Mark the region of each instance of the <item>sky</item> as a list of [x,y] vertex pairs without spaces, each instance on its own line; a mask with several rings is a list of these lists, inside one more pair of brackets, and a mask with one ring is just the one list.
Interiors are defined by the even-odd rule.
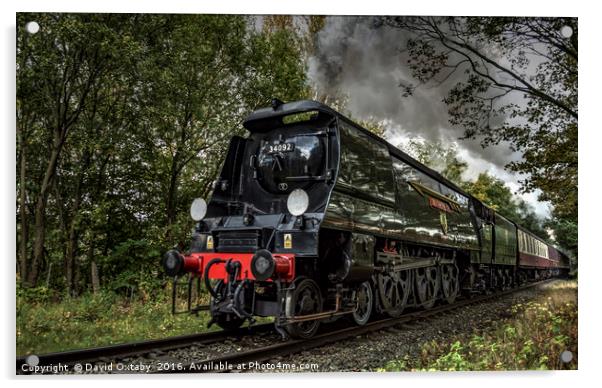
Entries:
[[[404,97],[399,83],[417,83],[410,74],[404,49],[408,34],[402,31],[378,24],[370,17],[331,16],[327,18],[326,25],[318,34],[317,48],[314,55],[309,58],[308,76],[313,87],[320,93],[347,96],[346,107],[354,119],[382,121],[386,129],[385,138],[392,144],[402,146],[410,139],[419,137],[427,141],[441,141],[445,144],[456,143],[459,155],[469,166],[464,179],[474,179],[483,171],[503,180],[512,191],[531,205],[538,216],[544,218],[550,215],[550,204],[537,201],[538,192],[520,193],[520,180],[525,178],[503,168],[509,162],[521,160],[521,153],[512,151],[507,143],[482,148],[479,140],[460,140],[464,130],[449,124],[447,108],[442,99],[459,78],[451,77],[442,85],[417,88],[412,96]],[[521,104],[525,101],[522,95],[511,95],[512,102]],[[461,72],[456,77],[465,77]]]

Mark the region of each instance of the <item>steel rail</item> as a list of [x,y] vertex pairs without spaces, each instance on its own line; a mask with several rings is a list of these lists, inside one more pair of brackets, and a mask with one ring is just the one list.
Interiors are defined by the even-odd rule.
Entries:
[[398,318],[388,318],[368,323],[363,326],[355,326],[333,331],[324,332],[308,339],[298,340],[291,340],[255,349],[222,355],[214,358],[190,362],[177,368],[150,373],[217,373],[230,372],[236,369],[238,365],[253,362],[259,363],[277,357],[290,355],[351,338],[360,335],[389,328],[401,324],[425,318],[464,307],[470,305],[486,301],[534,287],[557,279],[547,279],[542,281],[532,283],[515,288],[461,300],[452,304],[439,305],[433,309],[417,311],[405,314]]
[[[151,340],[126,343],[76,350],[51,353],[36,355],[39,360],[38,365],[69,364],[88,362],[101,361],[106,358],[123,358],[146,354],[154,352],[166,351],[193,345],[205,345],[215,343],[228,338],[235,337],[240,337],[252,334],[268,332],[273,330],[273,323],[267,323],[249,327],[244,327],[234,330],[223,330]],[[19,356],[16,360],[17,372],[20,372],[22,367],[26,362],[28,356]]]
[[[515,288],[461,300],[451,304],[440,305],[432,309],[409,312],[398,318],[387,318],[376,321],[370,322],[363,326],[354,326],[332,331],[326,331],[308,339],[298,340],[291,340],[241,352],[231,353],[204,360],[189,362],[179,368],[150,372],[154,373],[204,373],[229,372],[228,368],[216,370],[215,366],[220,364],[233,366],[250,362],[261,362],[280,356],[286,356],[339,341],[413,321],[450,311],[469,305],[485,301],[524,290],[556,279],[547,279],[542,281],[531,283]],[[268,323],[229,331],[223,330],[205,333],[186,335],[155,340],[149,340],[68,351],[35,355],[39,358],[38,366],[59,364],[72,365],[76,363],[92,363],[98,361],[106,361],[111,358],[121,359],[136,356],[141,356],[155,352],[163,352],[196,345],[206,345],[219,342],[226,339],[273,331],[273,323]],[[22,367],[27,361],[27,356],[19,356],[16,360],[16,373],[22,373]]]

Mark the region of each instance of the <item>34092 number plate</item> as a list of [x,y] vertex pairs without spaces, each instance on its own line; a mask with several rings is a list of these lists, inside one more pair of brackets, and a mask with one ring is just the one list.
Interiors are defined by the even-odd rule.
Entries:
[[295,147],[294,143],[283,143],[279,144],[271,144],[267,146],[267,152],[270,153],[290,152],[294,151],[294,147]]

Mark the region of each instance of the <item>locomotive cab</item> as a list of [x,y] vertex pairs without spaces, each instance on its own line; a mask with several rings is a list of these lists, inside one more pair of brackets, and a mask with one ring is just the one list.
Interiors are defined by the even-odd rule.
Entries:
[[335,180],[339,157],[339,142],[337,136],[337,117],[334,111],[312,100],[286,104],[275,104],[271,107],[254,112],[243,122],[249,137],[234,137],[231,141],[221,173],[215,184],[210,200],[206,204],[201,198],[194,201],[190,214],[197,223],[189,252],[168,251],[163,261],[166,273],[177,278],[189,274],[189,289],[195,279],[211,294],[210,306],[191,307],[188,303],[189,311],[210,310],[212,322],[226,329],[236,328],[246,320],[254,322],[256,316],[271,316],[276,318],[276,326],[283,333],[299,337],[312,336],[317,328],[318,319],[354,310],[351,302],[344,307],[340,296],[331,301],[324,297],[332,283],[322,275],[325,264],[319,261],[320,227]]

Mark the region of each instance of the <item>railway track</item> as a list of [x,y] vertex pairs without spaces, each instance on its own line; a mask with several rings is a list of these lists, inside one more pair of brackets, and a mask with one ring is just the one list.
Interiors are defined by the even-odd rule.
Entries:
[[[102,362],[111,359],[121,359],[153,353],[160,353],[184,347],[197,345],[200,346],[216,343],[232,337],[241,337],[253,334],[269,332],[273,330],[273,324],[268,323],[253,326],[253,328],[243,327],[236,330],[226,331],[221,330],[212,332],[172,337],[163,339],[134,342],[77,350],[36,355],[38,361],[37,365],[41,366],[62,364],[70,366],[76,364]],[[27,363],[29,356],[21,356],[16,359],[17,374],[21,372],[23,365]]]
[[306,340],[291,340],[264,347],[236,353],[222,355],[211,359],[196,361],[171,370],[165,370],[160,373],[212,373],[231,372],[240,364],[247,364],[251,362],[260,363],[279,357],[298,353],[369,333],[389,328],[420,319],[424,319],[470,305],[483,302],[530,288],[553,281],[555,279],[549,279],[529,284],[517,288],[501,291],[494,293],[461,300],[452,304],[440,305],[431,309],[412,312],[397,318],[388,318],[376,321],[370,322],[363,326],[355,326],[333,331],[324,332]]
[[[516,288],[460,300],[452,304],[443,304],[428,310],[422,310],[407,313],[398,318],[387,318],[367,323],[363,326],[355,326],[325,331],[309,339],[280,342],[248,350],[232,352],[214,357],[184,362],[176,360],[159,361],[160,367],[147,371],[151,373],[210,373],[231,372],[237,370],[239,365],[244,365],[252,362],[258,363],[324,346],[336,342],[418,320],[425,319],[470,305],[483,302],[540,285],[555,280],[548,279]],[[111,362],[154,353],[159,353],[195,345],[207,345],[233,338],[273,331],[273,324],[263,324],[248,328],[243,328],[233,331],[218,331],[214,332],[108,346],[72,351],[47,354],[39,356],[39,365],[65,364],[69,365],[99,362]],[[21,368],[27,361],[27,357],[18,357],[17,362],[17,373],[23,373]]]

